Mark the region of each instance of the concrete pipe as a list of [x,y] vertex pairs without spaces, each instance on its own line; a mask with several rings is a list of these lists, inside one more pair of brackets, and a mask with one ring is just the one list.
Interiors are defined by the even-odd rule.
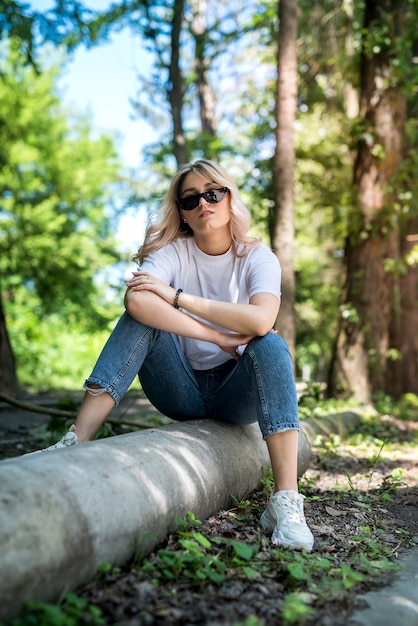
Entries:
[[[184,518],[189,510],[199,519],[204,519],[230,504],[231,495],[241,498],[258,487],[269,461],[268,454],[257,424],[245,427],[232,426],[208,420],[175,423],[162,427],[96,441],[65,449],[2,461],[0,467],[0,619],[9,620],[18,615],[27,600],[54,602],[62,594],[92,580],[101,564],[121,565],[137,554],[147,554],[174,529],[176,516]],[[309,442],[301,430],[299,441],[298,474],[302,475],[308,467],[310,452]]]

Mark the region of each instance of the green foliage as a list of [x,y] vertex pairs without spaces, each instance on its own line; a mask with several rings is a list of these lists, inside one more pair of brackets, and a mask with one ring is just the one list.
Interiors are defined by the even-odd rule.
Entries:
[[24,616],[12,621],[9,626],[105,626],[107,622],[103,619],[101,610],[97,607],[88,603],[86,600],[73,593],[68,593],[60,603],[56,605],[45,603],[32,601],[27,604]]
[[[0,57],[0,285],[8,329],[22,378],[21,382],[44,386],[52,378],[51,385],[60,384],[67,385],[76,372],[68,370],[67,380],[59,382],[57,372],[68,366],[71,343],[77,335],[82,337],[107,327],[116,315],[115,306],[108,303],[112,287],[108,280],[103,280],[102,269],[121,259],[113,233],[119,211],[123,205],[124,191],[118,180],[120,166],[111,137],[103,135],[93,137],[89,119],[85,116],[73,117],[61,107],[55,86],[59,70],[53,66],[41,71],[26,65],[15,41],[1,43]],[[97,343],[97,336],[84,340],[84,353]],[[77,378],[85,363],[78,362]],[[114,200],[116,190],[120,194],[117,207]],[[118,287],[120,302],[122,293]]]
[[109,562],[104,562],[99,566],[96,577],[96,583],[104,579],[108,580],[117,578],[119,574],[120,576],[121,570],[119,567],[113,567]]
[[[176,582],[196,586],[200,589],[211,583],[218,585],[233,577],[258,579],[274,571],[275,578],[281,581],[284,588],[284,603],[281,615],[284,624],[297,624],[305,616],[315,615],[315,603],[338,599],[361,582],[380,576],[383,572],[398,568],[390,560],[391,552],[383,543],[384,536],[377,527],[359,526],[357,534],[352,537],[352,542],[357,544],[358,549],[340,559],[337,554],[299,552],[270,548],[265,552],[265,539],[257,538],[252,544],[224,537],[209,537],[198,530],[193,530],[192,523],[196,526],[202,525],[191,513],[181,527],[187,527],[188,531],[179,531],[177,537],[172,537],[170,545],[137,564],[138,571],[158,586]],[[355,503],[358,494],[349,495]]]
[[[178,532],[178,549],[167,548],[158,550],[154,561],[145,560],[137,566],[148,578],[160,583],[171,581],[186,580],[191,584],[200,586],[209,582],[220,585],[225,581],[228,569],[232,568],[246,578],[252,578],[258,574],[250,564],[258,548],[236,540],[216,537],[210,540],[199,532],[191,530]],[[193,517],[194,524],[202,524]],[[193,519],[189,515],[189,520]]]
[[235,621],[232,626],[264,626],[265,622],[259,619],[255,616],[253,615],[249,615],[245,620],[241,621]]
[[[141,28],[141,39],[154,60],[149,75],[141,77],[135,111],[163,133],[153,146],[146,147],[147,171],[138,175],[142,195],[131,199],[135,202],[146,201],[150,213],[155,211],[174,167],[167,102],[171,48],[169,28],[173,7],[168,1],[153,5],[114,5],[95,14],[75,1],[71,12],[62,2],[43,15],[19,4],[3,0],[9,11],[0,25],[0,34],[16,34],[13,54],[17,60],[0,85],[0,165],[10,160],[12,167],[3,193],[0,180],[0,205],[13,214],[13,223],[4,221],[12,245],[11,266],[2,277],[2,290],[7,293],[6,307],[12,320],[16,319],[13,300],[17,282],[39,295],[45,312],[79,316],[81,303],[94,327],[105,325],[114,315],[106,315],[107,304],[92,277],[115,259],[109,217],[101,210],[112,205],[113,188],[101,188],[100,174],[108,169],[106,141],[102,138],[91,145],[88,120],[77,120],[72,127],[59,110],[59,97],[49,89],[54,82],[44,71],[36,84],[18,50],[33,27],[48,39],[74,45],[84,38],[97,45],[113,31],[124,27]],[[337,7],[332,0],[316,4],[304,0],[299,3],[298,76],[298,106],[295,138],[297,155],[295,176],[296,278],[296,375],[309,368],[312,379],[325,380],[340,313],[355,315],[349,306],[339,310],[344,242],[349,228],[367,235],[352,202],[353,151],[360,137],[376,141],[375,154],[380,150],[379,142],[361,118],[348,119],[347,92],[358,93],[361,46],[370,54],[391,47],[390,85],[399,86],[408,94],[410,116],[405,161],[393,186],[399,197],[388,209],[388,229],[400,220],[404,228],[416,213],[417,126],[416,121],[417,64],[410,61],[417,13],[417,0],[406,1],[405,32],[399,40],[392,38],[391,19],[363,31],[364,2],[344,3]],[[181,37],[180,64],[184,90],[183,115],[187,147],[192,157],[205,156],[219,159],[235,175],[253,218],[253,232],[269,243],[271,215],[274,205],[272,160],[275,144],[276,59],[278,26],[276,1],[264,0],[260,2],[215,4],[206,16],[206,27],[198,38],[194,35],[191,5],[185,3]],[[202,131],[196,85],[196,59],[203,60],[209,89],[213,89],[218,127],[215,135]],[[386,260],[387,269],[400,275],[416,265],[417,252],[415,248],[404,259]],[[8,258],[9,250],[0,238],[1,258]],[[1,119],[7,120],[12,139],[6,136]],[[90,195],[104,192],[98,206]],[[60,141],[75,139],[66,149]],[[48,147],[54,146],[50,160],[45,153]],[[20,209],[13,205],[19,191]],[[82,169],[84,176],[74,171],[73,164]],[[23,282],[19,268],[26,266]],[[76,145],[86,141],[86,151]],[[100,251],[91,242],[100,244]]]
[[15,289],[12,303],[7,304],[6,321],[10,338],[14,351],[18,379],[24,387],[34,390],[59,388],[66,389],[79,388],[94,364],[114,324],[119,312],[119,307],[109,305],[105,315],[113,314],[113,320],[104,325],[105,316],[100,320],[100,309],[98,305],[95,315],[89,314],[89,310],[77,312],[73,304],[68,311],[63,309],[62,313],[58,312],[45,313],[42,303],[35,293],[20,286]]
[[392,397],[383,393],[378,393],[373,398],[375,407],[378,412],[384,415],[394,415],[401,419],[413,421],[418,421],[418,395],[411,393],[404,394],[400,399],[396,400]]
[[[230,496],[234,504],[234,509],[230,513],[236,520],[244,522],[249,521],[253,518],[254,514],[260,514],[259,507],[250,500],[248,499],[239,499],[234,496]],[[267,476],[269,473],[267,470]],[[263,480],[267,480],[265,477]]]
[[30,311],[26,310],[20,317],[16,318],[16,323],[9,324],[10,338],[14,347],[18,378],[20,382],[25,388],[33,390],[52,389],[69,389],[80,388],[87,375],[91,370],[108,336],[111,329],[105,329],[92,333],[88,324],[79,322],[72,317],[68,320],[56,314],[49,315],[39,318]]
[[92,12],[81,3],[76,0],[71,0],[70,7],[67,2],[56,2],[54,7],[45,12],[34,11],[28,3],[15,0],[0,0],[0,39],[14,38],[25,61],[36,67],[38,49],[46,42],[52,42],[58,44],[64,42],[70,48],[80,41],[90,30],[88,22]]
[[0,199],[1,203],[0,264],[3,291],[8,289],[10,302],[17,283],[37,293],[46,312],[82,305],[85,311],[93,311],[98,288],[93,279],[98,270],[120,258],[116,251],[116,242],[112,234],[116,212],[113,200],[119,165],[111,139],[103,135],[93,139],[89,120],[84,118],[72,119],[62,110],[55,92],[56,70],[52,69],[39,73],[24,64],[12,41],[0,57],[0,117],[2,131],[0,153]]
[[299,114],[296,136],[297,161],[295,187],[295,212],[296,246],[295,253],[297,333],[296,340],[296,375],[301,375],[304,366],[309,366],[313,380],[325,380],[338,320],[337,314],[341,287],[340,280],[347,218],[351,200],[347,192],[351,175],[349,151],[342,135],[343,118],[335,114],[331,119],[323,106],[316,105],[307,111]]
[[[209,534],[191,511],[177,521],[177,531],[171,535],[166,545],[128,567],[128,576],[132,583],[132,567],[136,568],[141,578],[151,580],[154,585],[162,587],[161,598],[166,593],[180,593],[184,585],[192,586],[203,594],[210,585],[221,587],[223,583],[235,580],[262,582],[264,578],[272,578],[280,584],[282,590],[277,606],[277,622],[286,625],[313,623],[317,609],[327,603],[334,603],[339,606],[345,605],[352,593],[358,593],[382,580],[382,574],[398,570],[400,566],[394,560],[393,544],[387,542],[387,529],[380,511],[372,508],[396,490],[403,487],[401,470],[397,468],[382,480],[380,488],[368,493],[352,488],[318,492],[307,497],[322,507],[339,496],[348,511],[368,512],[366,522],[355,521],[347,546],[338,550],[322,550],[320,546],[311,553],[276,548],[263,533],[257,533],[248,541]],[[71,593],[56,605],[31,603],[23,617],[9,626],[72,626],[76,624],[105,624],[99,609],[88,604],[85,599]],[[359,455],[366,449],[370,458],[370,464],[375,469],[377,461],[384,460],[385,448],[377,437],[374,424],[382,420],[382,415],[376,412],[372,419],[365,414],[361,430],[345,442],[353,445],[353,454]],[[234,498],[235,508],[227,512],[233,520],[247,521],[241,517],[243,510],[252,512],[254,517],[259,518],[258,505],[253,501]],[[124,573],[107,562],[99,567],[95,581],[88,586],[116,580]],[[341,449],[341,438],[335,436],[316,449],[322,463],[326,462],[326,454],[337,455]],[[392,531],[399,539],[400,545],[411,545],[410,532],[400,527]],[[263,621],[251,614],[245,620],[236,622],[236,626],[262,626]],[[318,407],[318,413],[329,413],[329,401]],[[387,445],[398,441],[399,432],[393,432]],[[268,492],[272,487],[271,470],[265,481]],[[351,408],[335,400],[334,408]],[[417,398],[408,396],[407,401],[415,407]],[[387,397],[384,406],[385,410],[389,407]],[[398,407],[392,400],[390,406]],[[239,526],[233,524],[239,533]]]
[[285,626],[289,626],[293,624],[301,624],[301,618],[307,617],[315,614],[315,610],[309,606],[313,598],[312,594],[305,592],[294,592],[287,594],[284,601],[283,616],[283,623]]

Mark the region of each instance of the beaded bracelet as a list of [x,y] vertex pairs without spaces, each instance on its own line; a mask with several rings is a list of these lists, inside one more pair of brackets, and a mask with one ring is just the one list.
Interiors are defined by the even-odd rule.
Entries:
[[173,304],[174,308],[178,309],[180,308],[178,302],[178,301],[180,294],[184,291],[181,289],[177,289],[174,299],[174,300]]

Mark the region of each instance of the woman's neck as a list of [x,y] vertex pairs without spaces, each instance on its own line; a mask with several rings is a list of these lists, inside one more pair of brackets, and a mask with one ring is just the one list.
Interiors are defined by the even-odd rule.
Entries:
[[195,241],[198,248],[203,252],[208,255],[216,256],[224,254],[230,249],[232,242],[232,238],[228,232],[228,236],[224,237],[219,237],[219,234],[213,237],[207,237],[195,236]]

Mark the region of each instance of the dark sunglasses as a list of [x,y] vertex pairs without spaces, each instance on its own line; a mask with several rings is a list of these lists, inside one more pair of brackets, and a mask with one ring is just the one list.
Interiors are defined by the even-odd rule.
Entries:
[[190,195],[180,199],[176,201],[177,207],[183,210],[188,211],[192,210],[198,207],[201,197],[205,198],[205,201],[211,204],[216,204],[222,201],[225,197],[229,190],[226,186],[218,189],[212,189],[208,191],[203,193]]

